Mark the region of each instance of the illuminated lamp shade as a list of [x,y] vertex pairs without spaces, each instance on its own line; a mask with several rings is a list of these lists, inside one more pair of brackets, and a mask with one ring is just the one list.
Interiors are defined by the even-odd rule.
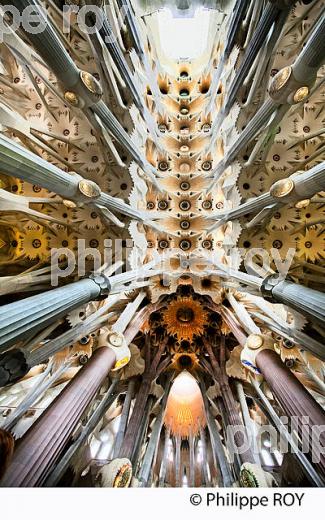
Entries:
[[205,428],[206,420],[202,395],[198,384],[193,376],[184,369],[175,380],[171,388],[167,404],[165,418],[165,424],[174,436],[179,436],[182,438],[188,438],[191,434],[195,436],[199,434],[201,428]]

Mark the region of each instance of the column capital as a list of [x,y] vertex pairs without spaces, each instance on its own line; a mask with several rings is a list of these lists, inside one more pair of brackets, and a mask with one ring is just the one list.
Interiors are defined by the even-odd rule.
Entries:
[[274,302],[274,299],[272,291],[278,284],[279,283],[283,281],[283,279],[281,279],[280,275],[276,274],[274,275],[270,275],[265,278],[262,283],[261,288],[261,292],[263,296],[267,301]]
[[244,348],[241,353],[241,361],[244,366],[253,373],[260,376],[261,372],[256,363],[256,358],[259,353],[264,350],[275,350],[275,342],[272,336],[265,335],[259,334],[250,334],[247,339]]
[[294,77],[292,66],[286,66],[279,71],[274,77],[270,86],[269,91],[270,98],[277,104],[283,104],[288,103],[292,105],[303,101],[309,96],[309,86],[307,82],[303,84]]
[[111,285],[109,277],[101,273],[99,274],[93,273],[89,276],[89,280],[90,279],[97,284],[100,290],[100,296],[106,297],[110,292],[111,288]]
[[66,90],[64,93],[64,97],[66,102],[75,107],[82,108],[86,108],[92,106],[100,101],[102,97],[103,92],[101,87],[99,83],[93,75],[86,71],[80,70],[79,73],[79,80],[75,86],[72,90]]
[[270,195],[278,201],[278,200],[282,202],[286,202],[288,197],[293,191],[295,186],[294,181],[291,177],[285,179],[281,179],[273,184],[270,189]]
[[78,185],[79,191],[83,197],[85,197],[89,203],[89,199],[95,199],[99,198],[101,194],[101,190],[99,186],[94,182],[87,179],[84,179],[80,180]]
[[120,333],[106,327],[101,329],[98,341],[98,348],[102,347],[106,347],[111,349],[114,353],[116,357],[116,361],[112,371],[117,371],[125,367],[129,362],[131,358],[131,353],[127,343],[123,334]]

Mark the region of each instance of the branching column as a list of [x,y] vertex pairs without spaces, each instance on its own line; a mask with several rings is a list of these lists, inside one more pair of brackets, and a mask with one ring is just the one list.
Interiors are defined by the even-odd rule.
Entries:
[[190,455],[189,460],[190,465],[189,478],[189,487],[195,487],[195,438],[192,433],[190,433],[189,442],[189,448],[190,446],[189,455]]
[[288,280],[278,280],[278,276],[270,276],[264,280],[261,289],[263,296],[267,299],[273,302],[280,302],[296,310],[305,316],[309,318],[310,321],[323,325],[325,324],[325,294],[321,292],[295,283]]
[[158,349],[151,363],[150,360],[150,350],[151,344],[150,337],[149,334],[146,338],[146,365],[141,384],[136,399],[132,414],[121,448],[119,455],[119,458],[126,458],[131,459],[134,448],[134,443],[142,422],[143,420],[143,416],[150,391],[152,383],[157,376],[158,366],[162,355],[165,349],[168,338],[165,339],[160,342]]
[[[272,350],[262,350],[256,357],[256,364],[264,376],[271,390],[284,411],[288,416],[297,420],[297,425],[291,425],[291,428],[296,426],[305,446],[309,446],[310,454],[313,460],[320,459],[315,464],[325,476],[325,412],[309,393],[301,383],[283,363],[277,353]],[[317,427],[320,426],[319,433]]]
[[170,431],[166,427],[165,432],[164,445],[163,454],[160,471],[159,478],[159,487],[164,487],[165,483],[165,479],[167,470],[168,458],[170,443]]
[[207,451],[206,438],[206,434],[205,429],[201,429],[200,434],[200,438],[202,445],[202,452],[201,467],[205,484],[206,487],[210,486],[209,485],[209,478],[207,468]]
[[226,457],[225,450],[222,442],[220,436],[216,423],[211,413],[206,393],[205,383],[203,377],[201,377],[200,380],[201,391],[206,413],[207,423],[209,432],[216,466],[219,471],[219,487],[232,487],[234,481],[228,461]]
[[306,452],[316,468],[325,476],[325,457],[324,453],[325,443],[325,412],[306,389],[295,376],[284,364],[278,355],[274,350],[274,341],[270,337],[258,335],[250,335],[247,340],[246,345],[241,355],[242,363],[253,371],[262,374],[269,386],[274,396],[281,406],[282,410],[291,420],[290,428],[292,432],[296,430],[302,443],[303,451]]
[[168,398],[171,383],[172,375],[174,374],[170,374],[165,385],[165,392],[164,396],[162,400],[160,412],[156,418],[151,434],[150,439],[148,443],[147,449],[143,460],[139,474],[139,479],[142,487],[148,487],[150,473],[154,460],[156,451],[160,436]]
[[181,444],[182,440],[178,434],[175,439],[176,444],[175,449],[175,487],[181,487]]
[[117,457],[121,447],[124,437],[128,422],[130,409],[134,392],[135,384],[135,379],[131,379],[128,384],[128,388],[126,393],[121,416],[120,421],[119,428],[116,437],[114,447],[114,451],[113,458]]
[[[54,322],[61,317],[66,315],[69,311],[83,304],[96,299],[101,294],[101,288],[95,279],[84,279],[59,288],[5,305],[0,308],[0,347],[7,347],[13,344],[20,339],[28,332],[36,332],[42,328]],[[101,277],[102,283],[106,283],[107,293],[109,290],[109,280]]]
[[[237,406],[230,387],[227,376],[221,368],[217,361],[211,345],[208,341],[205,341],[205,346],[210,358],[210,360],[216,380],[220,386],[227,413],[229,424],[235,429],[233,437],[236,448],[240,449],[244,442],[248,448],[244,452],[239,455],[243,463],[247,462],[251,463],[255,463],[255,460],[252,451],[248,445],[248,441],[244,425],[237,410]],[[221,341],[224,342],[224,336],[222,336]],[[240,431],[237,428],[239,427]]]
[[1,483],[5,487],[34,487],[41,486],[56,462],[69,440],[81,417],[110,371],[114,367],[116,360],[116,354],[110,347],[102,347],[95,351],[88,363],[78,373],[31,427],[22,439],[15,452],[11,463]]

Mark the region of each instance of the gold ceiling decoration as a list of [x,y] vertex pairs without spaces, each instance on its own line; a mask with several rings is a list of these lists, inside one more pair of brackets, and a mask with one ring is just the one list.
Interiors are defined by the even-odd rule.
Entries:
[[199,302],[187,297],[181,297],[170,303],[168,307],[163,313],[163,317],[167,328],[167,332],[171,335],[175,335],[179,339],[183,339],[192,341],[193,337],[201,335],[203,332],[204,327],[207,323],[207,313]]
[[174,354],[171,365],[171,370],[175,370],[179,372],[186,370],[191,372],[197,368],[199,364],[199,360],[196,354],[192,352],[187,352],[181,351]]

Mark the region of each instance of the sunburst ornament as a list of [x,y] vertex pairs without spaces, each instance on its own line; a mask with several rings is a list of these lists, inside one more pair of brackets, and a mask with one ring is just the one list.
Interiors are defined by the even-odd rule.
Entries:
[[185,339],[191,341],[195,335],[200,335],[203,333],[203,329],[207,322],[207,313],[203,309],[200,303],[190,298],[178,298],[178,299],[170,303],[168,307],[163,314],[165,325],[166,323],[167,331],[170,335],[175,335],[179,339]]

